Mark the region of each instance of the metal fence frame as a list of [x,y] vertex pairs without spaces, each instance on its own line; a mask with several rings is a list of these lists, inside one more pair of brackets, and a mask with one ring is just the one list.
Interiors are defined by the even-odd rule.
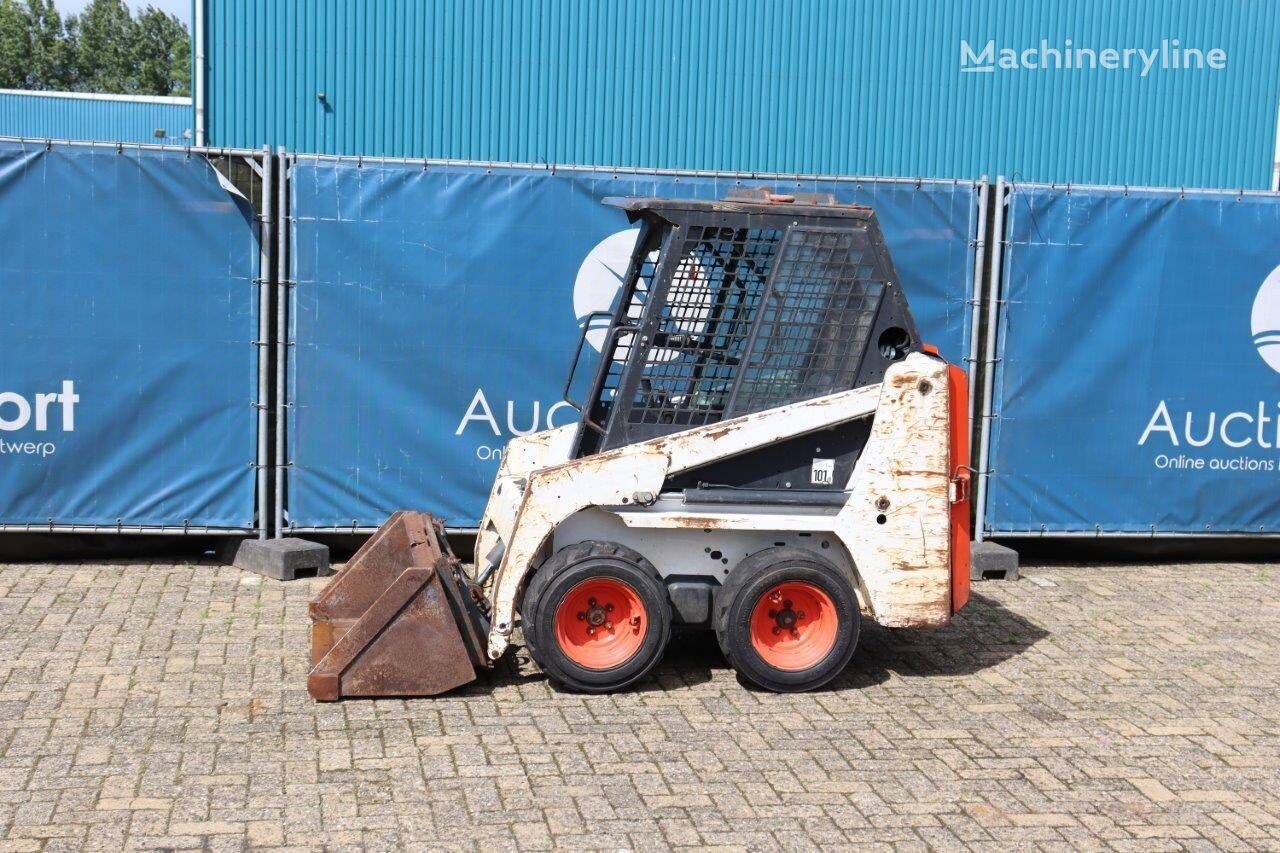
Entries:
[[[992,402],[993,384],[997,347],[997,323],[1002,283],[1002,257],[1006,239],[1004,224],[1007,205],[1008,184],[1002,175],[997,177],[994,196],[991,261],[987,274],[985,301],[986,340],[982,362],[975,369],[975,376],[980,377],[982,384],[982,407],[979,424],[976,461],[977,477],[974,505],[974,541],[982,541],[985,537],[985,526],[989,468],[990,425],[994,416]],[[984,306],[974,305],[974,314],[976,319]]]
[[[287,436],[289,400],[287,369],[290,347],[294,345],[289,332],[294,289],[295,284],[290,273],[292,259],[288,251],[292,220],[289,208],[289,182],[293,159],[282,145],[277,151],[278,168],[276,194],[279,227],[277,231],[275,375],[273,408],[275,415],[275,442],[273,460],[275,479],[272,500],[271,529],[276,537],[282,536],[285,529],[286,482],[289,465]],[[266,501],[260,503],[264,517]]]
[[[256,521],[249,527],[212,527],[200,525],[74,524],[51,519],[43,524],[0,523],[0,532],[141,535],[255,535],[261,538],[299,533],[366,534],[377,528],[356,523],[349,526],[289,526],[286,520],[289,459],[288,414],[292,406],[291,353],[296,351],[291,314],[295,292],[292,276],[290,188],[292,167],[300,160],[441,167],[559,172],[619,177],[634,176],[713,178],[734,182],[771,181],[781,184],[823,181],[853,185],[898,184],[972,186],[975,190],[969,238],[972,253],[968,362],[972,388],[969,417],[975,447],[974,464],[976,477],[974,539],[1079,538],[1151,539],[1220,538],[1280,538],[1280,533],[1160,531],[1132,532],[1093,530],[990,530],[987,523],[993,421],[1000,416],[994,403],[996,366],[1001,359],[1008,210],[1015,188],[1171,193],[1183,195],[1274,196],[1276,191],[1013,182],[1000,175],[993,186],[986,175],[976,180],[700,171],[436,159],[373,157],[289,153],[282,145],[276,151],[210,147],[25,138],[0,136],[0,142],[50,149],[59,146],[188,154],[211,158],[240,158],[263,182],[257,217],[261,247],[255,284],[258,288],[257,371],[255,468]],[[475,528],[449,528],[454,533],[475,533]]]
[[216,171],[217,167],[210,157],[239,158],[262,180],[262,197],[257,213],[260,244],[259,267],[252,280],[259,289],[257,338],[253,343],[257,356],[258,378],[254,406],[257,412],[257,442],[254,460],[249,463],[255,470],[256,521],[251,527],[214,527],[203,525],[148,525],[126,524],[120,519],[114,525],[62,523],[53,518],[42,524],[0,523],[0,533],[49,533],[139,535],[243,535],[267,539],[272,533],[264,511],[271,460],[267,439],[269,411],[268,388],[263,384],[268,372],[271,329],[269,325],[272,273],[270,262],[273,196],[273,163],[268,148],[256,151],[246,149],[30,138],[0,136],[0,143],[10,143],[50,150],[54,147],[98,148],[123,153],[127,151],[157,151],[171,155],[181,153],[205,157]]
[[974,263],[972,293],[968,303],[970,314],[970,346],[966,361],[970,377],[970,391],[968,403],[968,420],[971,448],[973,443],[977,397],[973,390],[979,378],[980,367],[978,353],[980,334],[982,327],[980,310],[982,306],[987,239],[987,219],[991,187],[988,176],[984,174],[980,179],[981,183],[976,204],[976,225],[972,244],[974,248]]
[[995,410],[994,399],[996,366],[1002,357],[1002,316],[1005,309],[1004,292],[1004,250],[1008,243],[1006,210],[1016,188],[1074,191],[1158,193],[1183,196],[1276,197],[1277,190],[1215,189],[1086,184],[1059,184],[1035,182],[1013,182],[999,175],[996,187],[991,266],[987,273],[986,302],[986,346],[981,370],[984,390],[976,467],[978,480],[975,492],[974,542],[988,538],[1003,539],[1125,539],[1129,540],[1176,539],[1280,539],[1280,532],[1160,531],[1153,525],[1149,531],[1109,531],[1096,524],[1092,530],[1051,531],[1044,528],[1027,530],[990,530],[987,526],[987,501],[990,475],[997,472],[990,467],[991,424],[1001,415]]
[[[765,172],[730,172],[508,162],[320,154],[287,154],[282,146],[278,151],[279,194],[278,241],[282,255],[288,256],[288,266],[281,266],[278,273],[279,336],[277,346],[281,354],[276,366],[280,374],[276,386],[277,440],[274,535],[317,534],[368,535],[378,528],[357,523],[339,526],[290,525],[286,522],[288,470],[294,465],[288,445],[287,414],[292,407],[292,380],[285,364],[298,349],[292,337],[293,324],[283,316],[292,312],[296,285],[293,280],[292,255],[284,251],[294,220],[291,210],[286,215],[291,193],[292,168],[298,161],[333,162],[421,166],[422,170],[438,167],[486,169],[490,171],[514,169],[558,173],[595,174],[618,177],[630,175],[668,177],[716,178],[741,184],[750,181],[794,182],[797,186],[818,181],[857,185],[882,184],[928,186],[971,186],[975,191],[975,203],[971,206],[969,242],[973,280],[971,299],[967,301],[971,314],[968,365],[978,366],[977,311],[981,298],[989,188],[988,175],[973,180],[906,177],[818,175]],[[479,532],[475,527],[448,527],[448,533],[469,535]],[[970,399],[970,421],[972,426],[974,401]],[[977,382],[977,372],[971,372],[971,382]]]

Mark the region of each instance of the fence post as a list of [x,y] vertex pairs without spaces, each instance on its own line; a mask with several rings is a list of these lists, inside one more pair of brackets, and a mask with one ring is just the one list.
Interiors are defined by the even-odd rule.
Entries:
[[966,367],[970,375],[970,393],[968,403],[968,421],[971,437],[975,419],[977,396],[974,390],[980,373],[979,358],[979,339],[981,327],[981,317],[982,293],[984,282],[988,203],[990,188],[988,175],[984,174],[981,178],[977,201],[977,217],[975,240],[974,278],[969,306],[970,314],[970,341]]
[[290,298],[290,287],[288,259],[288,156],[284,145],[277,148],[279,162],[275,197],[278,208],[276,290],[276,336],[275,455],[276,473],[273,506],[274,531],[277,538],[284,533],[284,494],[288,467],[286,433],[288,424],[286,370],[288,358],[288,314]]
[[266,539],[270,534],[267,510],[269,502],[268,477],[270,462],[268,454],[269,419],[270,305],[271,256],[273,216],[273,163],[269,147],[263,146],[263,159],[261,211],[259,218],[260,238],[260,263],[257,281],[259,292],[258,310],[259,314],[257,353],[258,358],[256,487],[257,523],[258,539]]
[[993,406],[994,375],[996,362],[998,325],[1005,218],[1007,202],[1005,195],[1007,185],[1003,176],[998,176],[996,188],[992,241],[992,260],[987,275],[988,279],[986,320],[987,334],[983,366],[983,409],[980,426],[978,464],[978,480],[975,501],[975,531],[974,540],[979,542],[985,539],[985,515],[989,473],[989,455],[991,422],[994,417]]

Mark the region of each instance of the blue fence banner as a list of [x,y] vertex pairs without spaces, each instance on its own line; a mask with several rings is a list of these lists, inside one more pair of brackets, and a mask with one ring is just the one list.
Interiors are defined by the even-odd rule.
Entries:
[[252,210],[202,155],[187,152],[2,142],[0,146],[0,289],[6,302],[0,316],[3,363],[0,373],[0,525],[249,528],[254,518],[255,392],[256,287],[260,248]]
[[[477,525],[504,445],[513,436],[576,420],[576,413],[560,398],[583,318],[612,304],[637,234],[619,210],[600,204],[607,196],[665,196],[719,198],[739,184],[782,184],[711,177],[534,168],[492,168],[298,158],[291,173],[293,307],[287,528],[376,526],[397,508],[420,508],[443,515],[453,528]],[[967,356],[977,187],[972,183],[792,181],[784,185],[798,191],[833,192],[839,200],[874,205],[919,325],[944,354],[961,364]]]
[[1280,195],[1060,188],[1016,185],[1009,200],[993,404],[992,442],[985,528],[989,533],[1213,534],[1280,533]]

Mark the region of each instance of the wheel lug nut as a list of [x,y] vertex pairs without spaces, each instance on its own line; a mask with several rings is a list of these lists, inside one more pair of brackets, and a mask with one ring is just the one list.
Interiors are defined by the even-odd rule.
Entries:
[[589,635],[594,635],[596,631],[595,627],[590,625],[587,629],[588,636]]
[[597,603],[596,599],[594,597],[590,597],[588,601],[588,605],[591,607],[595,607]]
[[612,612],[614,609],[614,605],[611,603],[606,603],[605,608],[606,612]]
[[791,600],[788,600],[784,601],[783,605],[785,609],[791,609],[792,607],[792,602]]
[[775,625],[772,629],[772,633],[775,635],[779,635],[781,632],[781,628]]
[[801,620],[805,618],[805,614],[804,611],[798,611],[796,614],[796,618]]
[[797,638],[798,636],[798,630],[794,627],[790,629],[790,633],[793,638]]
[[611,621],[607,621],[603,624],[605,624],[605,628],[611,631],[614,627],[612,622]]
[[768,611],[768,617],[776,619],[778,615],[778,611],[772,609]]
[[577,618],[580,622],[586,619],[586,613],[584,612],[581,612],[577,613]]

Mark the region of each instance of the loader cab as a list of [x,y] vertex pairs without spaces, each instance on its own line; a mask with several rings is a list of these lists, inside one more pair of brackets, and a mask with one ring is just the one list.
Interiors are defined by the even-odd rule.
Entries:
[[[873,210],[865,206],[838,204],[829,196],[780,195],[753,189],[716,201],[641,198],[605,200],[642,226],[616,303],[607,316],[588,317],[583,330],[605,328],[601,355],[579,406],[582,417],[573,453],[575,459],[699,426],[879,382],[888,366],[920,348],[919,338]],[[839,427],[838,433],[801,437],[769,449],[761,458],[728,460],[712,470],[690,472],[682,485],[712,484],[740,488],[842,488],[866,436],[866,423]],[[834,460],[833,469],[817,483],[810,462],[817,455]],[[576,360],[565,395],[580,371]]]

